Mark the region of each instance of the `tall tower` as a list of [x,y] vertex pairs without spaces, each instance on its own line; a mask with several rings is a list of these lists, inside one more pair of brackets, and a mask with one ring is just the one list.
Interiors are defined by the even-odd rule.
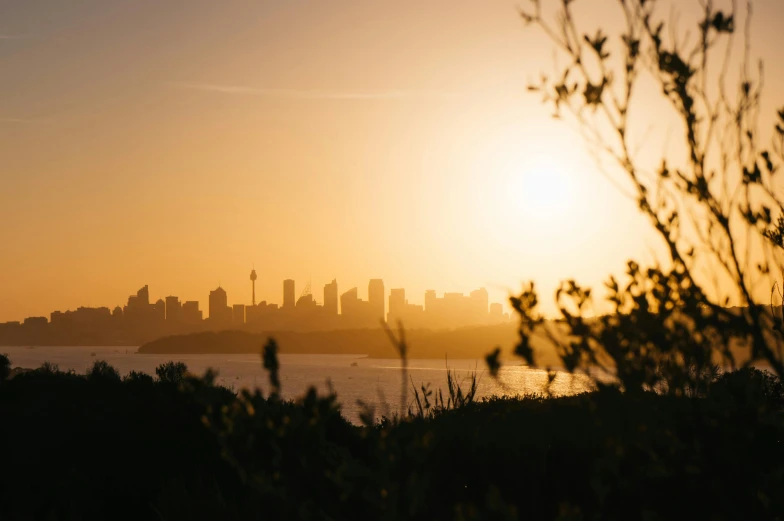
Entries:
[[338,315],[338,286],[335,278],[331,283],[324,285],[324,310],[333,315]]
[[250,279],[252,283],[252,306],[256,306],[255,297],[255,282],[257,279],[257,275],[254,268],[252,270],[250,275]]
[[283,281],[283,288],[284,292],[283,299],[283,307],[289,309],[295,307],[295,281],[291,279],[287,279]]
[[231,322],[231,308],[228,307],[227,302],[227,294],[225,290],[219,287],[209,293],[209,317],[211,322],[215,324],[223,324]]

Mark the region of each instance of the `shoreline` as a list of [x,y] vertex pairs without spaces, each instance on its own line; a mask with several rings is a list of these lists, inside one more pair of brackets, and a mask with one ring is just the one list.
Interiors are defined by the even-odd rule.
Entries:
[[[271,338],[276,342],[279,354],[326,355],[349,355],[364,356],[371,359],[400,359],[399,351],[382,328],[370,329],[340,330],[313,332],[273,332],[253,333],[242,331],[207,332],[167,337],[141,345],[137,352],[141,354],[175,355],[190,354],[258,354]],[[512,359],[517,339],[517,330],[515,326],[506,324],[502,325],[468,327],[455,330],[407,330],[405,337],[408,348],[407,359],[482,359],[499,345],[507,356]]]

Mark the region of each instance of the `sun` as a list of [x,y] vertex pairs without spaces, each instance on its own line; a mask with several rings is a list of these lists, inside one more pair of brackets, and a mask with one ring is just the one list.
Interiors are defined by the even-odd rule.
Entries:
[[521,160],[518,164],[511,165],[502,173],[503,203],[510,211],[510,218],[520,224],[544,224],[548,222],[559,222],[575,216],[573,210],[577,199],[576,182],[574,174],[567,161],[553,154],[537,153]]
[[586,156],[579,142],[567,135],[551,133],[546,127],[521,124],[498,128],[475,148],[475,162],[471,165],[475,174],[471,185],[476,231],[500,252],[525,258],[533,251],[547,251],[555,255],[582,241],[595,227],[597,214],[604,213],[596,196],[595,184],[587,182],[587,174],[591,169],[590,158]]

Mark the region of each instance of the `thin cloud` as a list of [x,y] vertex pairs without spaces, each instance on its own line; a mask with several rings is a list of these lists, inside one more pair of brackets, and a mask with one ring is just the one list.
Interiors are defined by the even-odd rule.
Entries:
[[281,89],[259,88],[243,86],[191,83],[170,83],[170,85],[177,88],[217,93],[229,95],[243,95],[300,99],[333,100],[388,100],[429,97],[456,97],[455,93],[447,91],[429,90],[392,90],[370,91],[337,91],[315,90]]
[[14,118],[6,118],[0,117],[0,123],[16,124],[25,125],[30,125],[42,123],[47,120],[36,119]]
[[2,34],[0,34],[0,40],[12,40],[25,39],[29,37],[25,35]]

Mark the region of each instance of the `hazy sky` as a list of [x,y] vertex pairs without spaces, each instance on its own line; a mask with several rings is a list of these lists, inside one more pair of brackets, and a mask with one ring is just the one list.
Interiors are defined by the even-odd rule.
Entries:
[[[0,0],[0,322],[87,305],[118,305],[145,283],[155,298],[173,295],[207,304],[207,293],[220,284],[228,291],[230,303],[250,303],[249,271],[256,265],[258,298],[281,303],[283,278],[296,278],[299,293],[309,279],[319,302],[324,283],[337,277],[340,293],[357,285],[366,299],[368,278],[383,278],[387,287],[405,287],[411,303],[422,303],[425,289],[466,292],[484,285],[498,302],[528,279],[539,281],[547,304],[556,281],[570,276],[597,286],[632,257],[647,259],[655,243],[633,205],[596,171],[578,136],[524,89],[540,70],[552,68],[553,46],[537,32],[523,28],[512,1],[501,0]],[[755,49],[768,63],[766,108],[784,105],[780,50],[784,45],[784,4],[778,0],[757,1]],[[609,1],[580,0],[588,19],[612,19]],[[531,173],[556,172],[545,179],[524,176]],[[559,192],[551,202],[542,187]]]

